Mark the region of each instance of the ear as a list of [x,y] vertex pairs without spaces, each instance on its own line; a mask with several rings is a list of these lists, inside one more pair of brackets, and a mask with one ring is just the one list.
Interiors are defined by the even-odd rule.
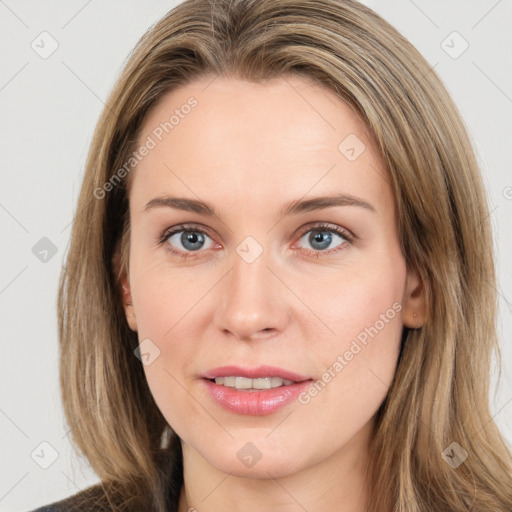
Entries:
[[120,292],[127,322],[132,331],[137,331],[137,324],[133,304],[128,274],[123,270],[121,273],[121,260],[119,251],[116,251],[112,258],[114,273],[118,280],[117,282]]
[[411,328],[418,328],[422,327],[425,321],[426,311],[426,303],[425,290],[422,278],[417,270],[408,268],[407,273],[404,297],[402,302],[403,306],[402,313],[402,318],[404,326]]

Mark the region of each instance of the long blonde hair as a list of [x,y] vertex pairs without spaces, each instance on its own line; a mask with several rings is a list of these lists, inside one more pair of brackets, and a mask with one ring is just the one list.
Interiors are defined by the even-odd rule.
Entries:
[[[478,165],[461,117],[435,71],[405,38],[372,10],[352,0],[187,0],[173,9],[141,38],[126,64],[99,119],[88,156],[65,265],[59,285],[58,310],[60,346],[60,380],[64,409],[75,447],[83,453],[102,483],[82,494],[81,507],[93,503],[107,510],[170,510],[169,484],[176,495],[182,482],[180,441],[171,431],[171,443],[161,439],[170,430],[151,395],[140,361],[134,356],[138,336],[129,329],[124,315],[114,260],[120,253],[122,270],[128,267],[129,228],[127,182],[120,170],[137,148],[139,129],[149,111],[166,92],[202,76],[215,75],[259,81],[287,74],[301,75],[326,86],[356,110],[374,135],[387,166],[397,205],[400,240],[407,265],[418,270],[424,280],[428,314],[422,329],[404,330],[399,364],[387,397],[378,412],[376,432],[371,445],[372,512],[512,511],[512,456],[489,411],[489,378],[492,352],[501,360],[496,331],[497,297],[489,212]],[[443,450],[453,455],[456,442],[468,455],[458,467],[449,464]]]

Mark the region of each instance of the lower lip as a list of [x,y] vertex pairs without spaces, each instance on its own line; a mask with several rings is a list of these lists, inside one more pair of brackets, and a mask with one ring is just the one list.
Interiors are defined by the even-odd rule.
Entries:
[[297,398],[299,394],[309,387],[312,382],[311,380],[306,381],[276,388],[257,391],[238,390],[225,386],[216,384],[208,379],[203,379],[210,394],[216,402],[229,411],[240,414],[257,416],[268,415],[284,407]]

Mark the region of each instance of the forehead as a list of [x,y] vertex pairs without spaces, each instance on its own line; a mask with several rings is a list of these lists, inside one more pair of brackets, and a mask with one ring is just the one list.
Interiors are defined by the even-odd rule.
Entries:
[[152,146],[134,170],[131,199],[137,203],[165,193],[180,192],[221,201],[229,194],[266,198],[282,195],[295,199],[311,191],[315,194],[329,192],[334,187],[358,195],[371,191],[378,196],[386,186],[384,166],[367,128],[352,108],[326,87],[299,76],[282,77],[259,83],[209,76],[180,87],[164,95],[146,118],[138,142]]

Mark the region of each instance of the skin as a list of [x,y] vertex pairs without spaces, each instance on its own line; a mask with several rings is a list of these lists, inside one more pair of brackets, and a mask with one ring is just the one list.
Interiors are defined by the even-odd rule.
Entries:
[[[325,511],[364,512],[371,485],[365,478],[375,414],[385,398],[395,372],[403,327],[420,328],[424,315],[424,292],[417,273],[407,268],[399,245],[394,198],[385,166],[367,130],[352,109],[326,88],[297,76],[283,77],[259,84],[210,75],[166,94],[143,122],[141,142],[192,95],[199,103],[137,166],[129,194],[131,233],[128,274],[122,276],[127,321],[141,341],[149,338],[161,353],[144,371],[152,393],[166,420],[182,439],[185,483],[180,496],[180,512],[194,508],[199,511]],[[249,367],[269,363],[318,380],[366,327],[373,326],[395,303],[402,308],[307,405],[296,401],[267,416],[242,415],[224,410],[206,393],[199,375],[211,368],[231,364]],[[281,218],[280,211],[288,202],[336,193],[351,194],[371,204],[375,211],[357,206],[337,206]],[[163,206],[144,210],[149,200],[166,195],[198,199],[212,203],[221,219]],[[160,245],[155,241],[166,229],[184,223],[198,223],[207,233],[195,252],[180,242],[181,233]],[[330,231],[332,243],[314,244],[315,224],[321,221],[350,231],[357,237],[350,242]],[[366,146],[358,158],[351,162],[337,147],[351,133]],[[248,264],[235,250],[250,235],[264,251],[256,260]],[[241,463],[236,453],[249,441],[261,452],[261,459],[250,468]],[[186,259],[165,250],[170,245],[190,257]]]

